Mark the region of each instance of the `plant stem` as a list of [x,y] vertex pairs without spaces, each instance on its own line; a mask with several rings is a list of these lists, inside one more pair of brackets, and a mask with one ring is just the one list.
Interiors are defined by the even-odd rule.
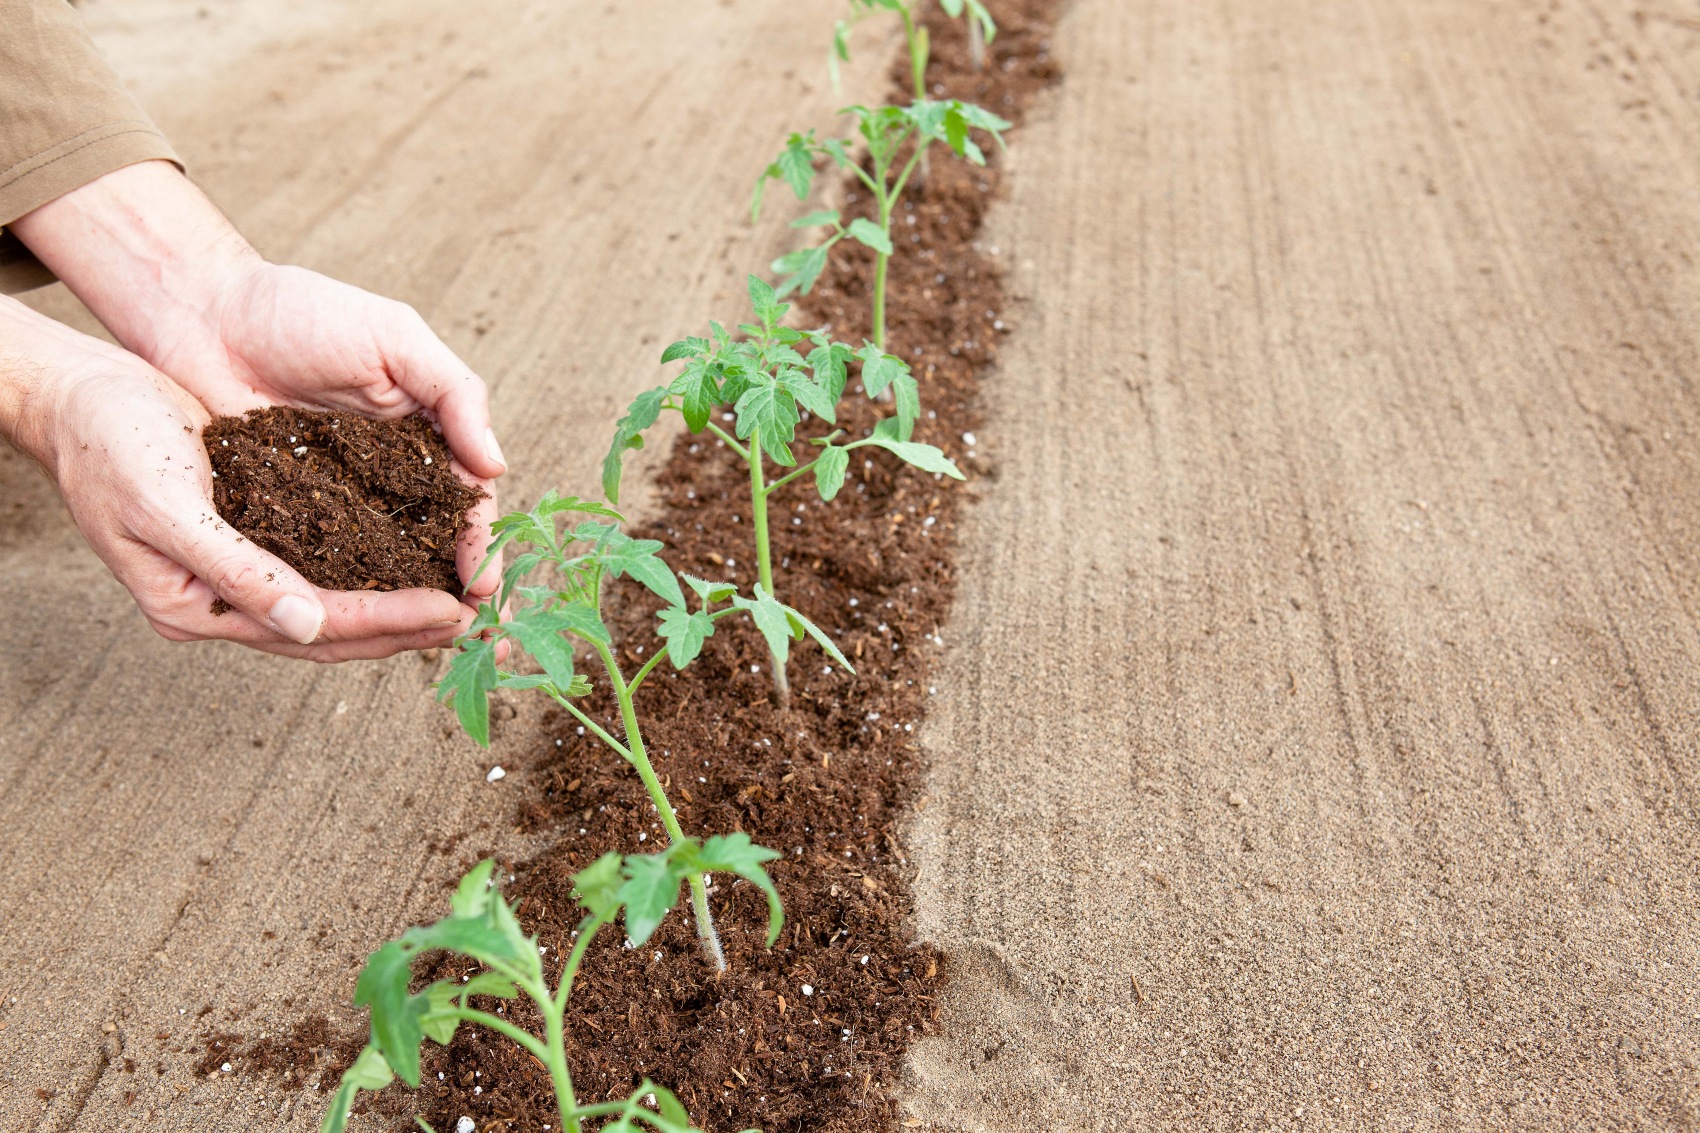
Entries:
[[544,1012],[547,1042],[545,1063],[552,1078],[564,1133],[581,1133],[582,1125],[577,1114],[578,1106],[565,1054],[563,1012],[546,1003]]
[[980,21],[970,13],[969,20],[969,43],[971,62],[976,71],[983,72],[986,67],[986,43],[984,29]]
[[[886,351],[886,297],[888,270],[890,255],[880,252],[877,257],[873,304],[873,342],[880,351]],[[891,217],[895,196],[883,191],[878,194],[879,212],[879,223],[889,242],[891,238]],[[883,189],[885,178],[883,169],[880,179]]]
[[[750,473],[752,500],[752,518],[756,542],[759,582],[769,595],[775,595],[768,521],[767,497],[762,466],[762,455],[759,426],[751,429],[748,462]],[[788,710],[790,706],[790,689],[784,664],[770,651],[776,699],[780,710]]]
[[[592,644],[600,656],[619,703],[626,734],[626,750],[632,764],[637,770],[671,840],[677,843],[685,838],[672,807],[647,755],[633,702],[631,689],[624,680],[608,644],[593,639]],[[724,955],[713,922],[702,874],[689,877],[699,937],[717,972],[726,971]]]

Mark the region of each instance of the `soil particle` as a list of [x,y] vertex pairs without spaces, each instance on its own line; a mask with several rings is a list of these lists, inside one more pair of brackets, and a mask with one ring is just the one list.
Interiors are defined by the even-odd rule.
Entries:
[[334,591],[387,590],[424,587],[460,593],[454,549],[467,512],[482,495],[453,472],[449,449],[427,420],[417,415],[395,420],[373,420],[353,414],[274,407],[212,420],[202,434],[214,473],[214,502],[219,515],[260,546],[287,562],[317,587]]

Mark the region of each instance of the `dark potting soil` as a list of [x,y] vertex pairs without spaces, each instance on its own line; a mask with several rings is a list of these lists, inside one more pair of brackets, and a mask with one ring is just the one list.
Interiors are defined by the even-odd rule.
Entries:
[[[771,866],[788,918],[776,948],[764,948],[765,905],[749,885],[719,880],[712,897],[730,968],[718,978],[702,959],[686,905],[642,949],[625,949],[617,931],[606,930],[586,957],[567,1015],[568,1055],[581,1101],[624,1096],[646,1075],[674,1089],[709,1133],[758,1127],[769,1133],[889,1133],[902,1118],[893,1094],[908,1044],[936,1027],[935,991],[947,976],[947,958],[911,937],[912,869],[901,837],[904,813],[925,807],[917,731],[925,715],[929,677],[955,588],[956,518],[967,497],[961,487],[875,457],[859,463],[832,504],[799,486],[774,497],[771,524],[783,595],[835,638],[857,668],[854,677],[832,668],[814,645],[798,646],[790,665],[794,702],[785,713],[771,705],[767,650],[748,625],[730,619],[683,674],[661,668],[639,696],[647,745],[687,831],[742,831],[785,855]],[[973,478],[996,474],[969,439],[981,423],[976,390],[1009,323],[996,256],[977,243],[999,174],[940,155],[897,225],[903,252],[891,265],[890,349],[910,360],[921,380],[924,411],[916,438],[940,446]],[[523,790],[517,825],[550,838],[541,855],[504,865],[523,925],[540,936],[551,976],[581,917],[569,891],[571,875],[606,851],[644,849],[663,836],[636,772],[562,714],[546,719],[546,736],[497,733],[510,783]],[[534,1133],[558,1123],[547,1073],[506,1039],[463,1026],[447,1049],[427,1043],[422,1090],[391,1089],[356,1106],[357,1120],[401,1131],[419,1114],[441,1131],[470,1116],[481,1133]],[[750,586],[747,479],[710,439],[683,435],[658,479],[659,511],[640,534],[663,540],[675,569]],[[1058,0],[1006,0],[989,4],[1000,26],[985,73],[971,68],[961,23],[929,15],[935,54],[927,81],[934,96],[971,99],[1016,122],[1057,72],[1047,53]],[[830,324],[840,340],[866,337],[874,257],[846,241],[813,294],[798,300],[801,326]],[[654,604],[641,589],[623,584],[608,608],[628,673],[654,646]],[[839,426],[867,431],[885,408],[848,399]],[[473,967],[443,956],[420,967],[422,980],[472,974]],[[237,1071],[267,1068],[246,1046],[217,1035]],[[614,701],[600,688],[585,709],[616,728]],[[505,1004],[509,1018],[534,1029],[539,1022],[526,1003]],[[892,69],[898,99],[905,96],[906,60]],[[847,183],[846,213],[868,209]],[[335,1072],[318,1073],[319,1089],[335,1089]]]
[[461,588],[455,567],[455,545],[467,512],[483,494],[463,482],[451,468],[451,454],[443,440],[422,415],[381,421],[347,413],[273,407],[210,421],[202,434],[214,473],[214,504],[221,517],[260,546],[284,560],[317,587],[336,591],[435,588],[458,594]]

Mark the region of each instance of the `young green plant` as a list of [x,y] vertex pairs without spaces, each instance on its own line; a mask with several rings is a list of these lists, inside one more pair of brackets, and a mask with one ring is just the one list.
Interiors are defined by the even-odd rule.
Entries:
[[[354,1002],[370,1011],[370,1041],[344,1075],[321,1126],[321,1133],[342,1133],[359,1090],[378,1091],[397,1078],[415,1090],[421,1083],[421,1048],[426,1039],[448,1046],[461,1024],[479,1026],[505,1036],[532,1055],[549,1072],[564,1133],[582,1133],[585,1121],[602,1120],[601,1133],[638,1133],[645,1126],[660,1133],[700,1133],[675,1094],[645,1078],[627,1098],[581,1105],[574,1091],[565,1045],[565,1013],[576,976],[597,932],[624,912],[625,935],[633,946],[645,945],[677,902],[682,882],[709,872],[729,872],[761,888],[769,904],[768,947],[772,947],[784,922],[777,891],[762,865],[781,855],[753,844],[745,833],[706,839],[679,839],[657,854],[625,856],[608,853],[574,877],[575,897],[586,913],[551,989],[539,940],[522,932],[514,911],[495,886],[493,861],[483,861],[463,878],[451,900],[451,915],[430,925],[415,927],[373,952],[357,980]],[[443,951],[479,963],[485,969],[471,978],[438,980],[414,992],[412,963],[421,953]],[[502,1007],[493,1012],[472,1005],[473,996],[511,1001],[522,995],[534,1003],[543,1020],[542,1037],[518,1025]]]
[[[768,283],[751,275],[747,288],[758,322],[739,326],[743,338],[735,341],[723,326],[712,322],[709,337],[692,337],[672,344],[663,352],[662,363],[685,361],[685,368],[671,384],[642,393],[619,421],[603,467],[603,489],[610,500],[618,502],[625,452],[644,446],[644,435],[664,411],[679,412],[692,433],[708,432],[747,466],[758,577],[756,593],[770,600],[777,593],[767,505],[772,494],[801,477],[812,475],[821,500],[832,501],[845,483],[851,452],[869,446],[881,448],[923,471],[964,479],[961,473],[939,448],[911,440],[920,409],[917,383],[906,363],[869,342],[858,351],[820,331],[804,332],[780,325],[788,309]],[[808,441],[819,453],[801,465],[793,448],[804,412],[834,425],[852,363],[860,363],[862,387],[871,398],[891,390],[896,414],[880,421],[867,437],[845,441],[841,430]],[[788,641],[808,630],[824,642],[806,623],[787,626],[774,607],[750,611],[770,646],[776,698],[782,708],[789,706]],[[769,478],[766,461],[788,470]]]
[[[851,0],[851,17],[836,24],[832,54],[829,58],[834,88],[838,85],[838,64],[850,60],[849,44],[852,27],[863,19],[882,11],[896,12],[902,21],[909,58],[915,99],[926,99],[925,74],[930,57],[930,35],[920,15],[926,0]],[[979,56],[983,58],[984,46],[996,38],[997,26],[981,0],[940,0],[940,6],[953,20],[968,15],[971,45],[978,45]]]
[[[438,700],[451,701],[462,728],[481,746],[489,743],[489,694],[498,689],[541,690],[636,769],[673,845],[688,843],[646,749],[634,698],[645,681],[664,660],[680,671],[697,658],[719,620],[741,611],[749,615],[781,657],[790,640],[812,635],[835,662],[851,667],[832,641],[802,614],[776,601],[770,588],[756,585],[753,598],[742,597],[735,586],[683,576],[699,602],[692,611],[676,576],[657,554],[663,547],[659,541],[633,539],[602,519],[622,520],[619,514],[603,505],[548,492],[531,511],[503,516],[492,527],[491,559],[511,544],[518,552],[504,570],[501,588],[480,609],[438,690]],[[657,632],[665,644],[628,678],[617,662],[612,635],[601,615],[607,580],[624,576],[635,580],[663,601]],[[596,655],[620,710],[623,740],[601,725],[575,701],[591,693],[591,681],[575,669],[575,641]],[[717,971],[726,969],[701,870],[687,875],[699,937]],[[497,668],[497,643],[505,637],[516,654],[528,654],[543,672],[524,676]],[[543,567],[553,571],[550,585],[524,585],[526,578]],[[591,516],[563,529],[560,516]]]
[[790,186],[798,200],[808,200],[816,180],[815,160],[824,156],[840,169],[851,171],[872,195],[877,220],[859,218],[844,226],[837,210],[816,211],[792,223],[795,228],[827,228],[827,237],[816,245],[794,251],[773,262],[772,269],[784,277],[778,292],[782,296],[797,288],[807,295],[825,268],[831,248],[847,237],[869,246],[876,254],[872,315],[872,343],[882,351],[887,348],[887,283],[890,257],[894,254],[893,216],[922,159],[937,142],[977,165],[985,165],[985,153],[971,133],[982,130],[1002,145],[1002,132],[1012,124],[979,107],[956,100],[942,101],[919,99],[908,106],[850,107],[842,112],[853,117],[867,152],[867,168],[853,159],[845,143],[838,138],[817,139],[813,131],[789,136],[784,150],[758,180],[751,215],[758,218],[768,180],[781,180]]

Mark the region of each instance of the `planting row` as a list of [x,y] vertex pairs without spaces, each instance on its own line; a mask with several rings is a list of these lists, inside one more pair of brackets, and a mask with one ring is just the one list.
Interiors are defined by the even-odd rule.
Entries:
[[[717,633],[755,631],[764,647],[776,710],[791,708],[789,669],[799,648],[814,648],[835,667],[853,673],[853,663],[826,633],[785,600],[788,583],[774,559],[769,503],[789,488],[831,502],[844,490],[854,459],[888,458],[936,481],[963,476],[943,450],[914,439],[924,391],[910,365],[886,348],[887,284],[904,197],[931,176],[930,156],[936,147],[978,165],[986,162],[981,140],[999,141],[1009,123],[980,106],[925,97],[930,40],[919,0],[854,0],[852,17],[838,26],[831,56],[848,59],[852,26],[862,18],[887,10],[902,20],[916,96],[904,105],[848,108],[859,143],[795,133],[757,184],[779,179],[805,201],[816,191],[818,165],[836,166],[866,188],[872,217],[816,210],[794,224],[826,235],[774,262],[777,287],[752,274],[747,285],[754,319],[677,341],[662,354],[662,364],[684,363],[672,380],[639,396],[617,424],[602,475],[608,502],[617,503],[624,457],[668,411],[680,414],[689,432],[715,442],[691,446],[702,460],[735,459],[746,473],[750,526],[719,530],[727,552],[754,557],[757,579],[748,589],[673,571],[659,541],[628,536],[618,513],[603,503],[548,493],[533,509],[497,520],[486,571],[506,553],[499,590],[484,604],[438,689],[469,736],[488,745],[491,693],[528,690],[546,698],[638,774],[665,835],[652,853],[606,853],[571,878],[581,920],[556,955],[522,930],[514,907],[497,889],[493,863],[485,860],[462,880],[445,919],[410,931],[373,954],[357,982],[355,1003],[370,1010],[370,1040],[345,1073],[322,1127],[328,1133],[344,1128],[359,1091],[421,1082],[421,1050],[426,1040],[447,1046],[465,1024],[509,1040],[548,1070],[561,1129],[690,1131],[697,1126],[667,1083],[644,1079],[625,1097],[586,1102],[574,1091],[566,1034],[569,996],[600,931],[617,924],[629,949],[647,944],[687,892],[705,962],[720,971],[728,965],[712,909],[713,875],[726,874],[766,896],[769,948],[786,922],[778,891],[765,867],[783,855],[740,832],[716,836],[686,830],[646,746],[639,692],[660,672],[685,670]],[[877,258],[866,321],[873,333],[858,344],[786,325],[788,293],[812,291],[845,240],[863,246]],[[654,627],[659,647],[618,643],[606,608],[619,578],[631,581],[660,606]],[[965,22],[980,53],[997,29],[979,0],[940,0],[945,14]],[[464,957],[477,972],[417,986],[414,960],[425,952]],[[877,419],[852,435],[837,425],[850,392],[869,398]],[[598,691],[617,704],[618,729],[586,707]]]

